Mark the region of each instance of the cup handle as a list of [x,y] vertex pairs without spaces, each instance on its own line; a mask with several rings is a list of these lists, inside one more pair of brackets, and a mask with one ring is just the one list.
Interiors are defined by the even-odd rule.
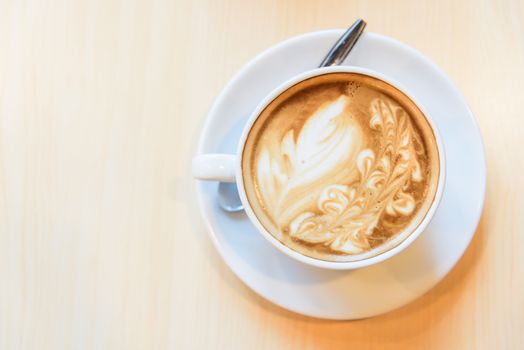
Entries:
[[236,155],[226,154],[202,154],[194,157],[192,163],[192,173],[194,178],[201,180],[227,182],[235,182],[235,169]]

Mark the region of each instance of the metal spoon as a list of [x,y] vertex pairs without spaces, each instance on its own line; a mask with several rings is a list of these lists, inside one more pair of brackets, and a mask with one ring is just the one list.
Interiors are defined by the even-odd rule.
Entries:
[[[333,66],[341,64],[348,55],[360,37],[366,25],[365,21],[361,19],[357,19],[353,24],[337,41],[320,64],[319,67]],[[236,184],[234,183],[230,183],[220,182],[218,189],[218,203],[222,209],[228,212],[237,212],[244,209],[239,196]]]
[[218,189],[218,203],[222,209],[228,212],[236,212],[240,211],[244,209],[240,199],[236,183],[232,183],[220,182]]
[[357,19],[348,29],[337,41],[320,64],[318,68],[322,67],[340,65],[345,59],[353,48],[356,43],[360,37],[367,23],[361,19]]

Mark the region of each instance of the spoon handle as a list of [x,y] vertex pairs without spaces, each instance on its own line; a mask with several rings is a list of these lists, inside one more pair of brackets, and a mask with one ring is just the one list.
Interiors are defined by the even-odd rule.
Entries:
[[362,33],[366,25],[365,21],[361,19],[357,19],[353,24],[338,40],[328,53],[319,66],[320,67],[333,66],[341,64],[350,52]]

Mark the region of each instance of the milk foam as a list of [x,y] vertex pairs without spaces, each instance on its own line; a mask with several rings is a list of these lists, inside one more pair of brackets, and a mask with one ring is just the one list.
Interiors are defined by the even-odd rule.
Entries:
[[311,93],[307,96],[316,101],[309,103],[304,98],[289,102],[276,109],[269,124],[261,128],[254,151],[249,159],[252,179],[255,184],[254,190],[269,231],[281,241],[307,254],[312,250],[320,251],[332,255],[355,255],[363,253],[386,241],[408,226],[423,203],[427,191],[428,177],[428,164],[420,132],[407,111],[393,99],[384,94],[352,84],[341,90],[339,84],[336,88],[327,89],[330,93]]

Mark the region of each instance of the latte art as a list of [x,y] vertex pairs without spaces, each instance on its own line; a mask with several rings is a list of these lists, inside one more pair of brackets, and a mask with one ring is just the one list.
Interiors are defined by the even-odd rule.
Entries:
[[[280,197],[276,202],[265,201],[268,205],[277,209],[273,212],[273,216],[278,224],[293,237],[311,243],[323,243],[330,246],[333,250],[348,253],[359,253],[371,247],[372,234],[382,216],[386,213],[393,217],[411,215],[415,208],[414,198],[403,189],[410,187],[411,181],[422,182],[422,176],[412,139],[412,135],[405,111],[383,99],[375,99],[371,105],[372,116],[369,127],[380,133],[381,151],[378,155],[373,150],[354,144],[348,146],[340,141],[332,149],[331,155],[336,161],[326,165],[323,158],[312,166],[331,172],[335,169],[348,163],[344,155],[349,150],[358,152],[356,159],[356,170],[341,179],[340,183],[326,184],[318,188],[319,194],[317,201],[318,212],[300,210],[292,215],[296,216],[288,223],[287,218],[279,213],[283,208]],[[344,128],[335,128],[331,135],[320,140],[320,144],[329,144],[332,138],[345,139],[351,142],[351,138]],[[273,173],[267,178],[263,172],[259,172],[260,184],[268,184],[275,181],[275,174],[282,179],[282,174]],[[285,188],[294,175],[292,170],[290,176],[284,179],[281,187]],[[294,162],[293,156],[286,152],[283,147],[281,155]],[[329,120],[336,123],[336,119],[348,119],[341,113]],[[269,186],[260,186],[260,190],[263,194],[270,190]],[[279,163],[285,160],[275,155],[272,162]],[[308,122],[319,117],[313,115]],[[359,134],[354,138],[362,138]]]
[[428,209],[435,194],[438,177],[438,155],[432,130],[419,109],[400,91],[377,79],[353,73],[328,74],[301,82],[282,94],[266,108],[254,125],[246,143],[242,161],[247,196],[259,220],[273,236],[291,248],[310,256],[327,260],[348,261],[379,253],[391,245],[402,240],[420,223]]

